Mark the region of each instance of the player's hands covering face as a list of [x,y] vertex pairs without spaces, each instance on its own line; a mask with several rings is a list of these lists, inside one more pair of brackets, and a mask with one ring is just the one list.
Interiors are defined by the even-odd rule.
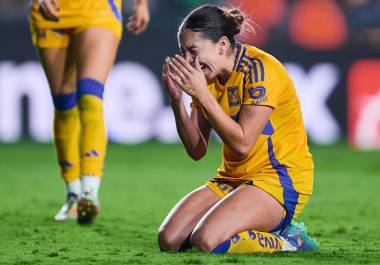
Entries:
[[183,92],[182,91],[172,78],[173,74],[169,66],[170,62],[170,60],[168,56],[165,60],[163,67],[162,79],[165,87],[172,101],[173,100],[181,100]]
[[204,74],[201,68],[198,57],[196,57],[194,63],[195,68],[182,57],[176,54],[175,58],[170,58],[169,65],[171,71],[170,76],[173,81],[186,93],[191,96],[199,100],[207,93],[209,93],[207,86],[207,82]]

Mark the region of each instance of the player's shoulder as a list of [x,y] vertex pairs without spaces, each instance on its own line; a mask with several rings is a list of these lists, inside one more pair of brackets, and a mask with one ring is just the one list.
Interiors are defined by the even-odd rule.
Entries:
[[284,67],[280,61],[272,55],[254,46],[246,44],[237,44],[239,55],[239,60],[237,68],[245,66],[251,66],[252,69],[261,72],[261,76],[265,78],[265,72],[281,72],[285,73],[286,71]]

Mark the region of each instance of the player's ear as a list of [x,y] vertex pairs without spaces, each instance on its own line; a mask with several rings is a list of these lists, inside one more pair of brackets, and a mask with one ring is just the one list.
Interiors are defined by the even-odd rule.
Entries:
[[226,36],[222,36],[219,40],[217,44],[218,50],[218,54],[221,55],[227,54],[226,53],[228,48],[229,42],[228,38]]

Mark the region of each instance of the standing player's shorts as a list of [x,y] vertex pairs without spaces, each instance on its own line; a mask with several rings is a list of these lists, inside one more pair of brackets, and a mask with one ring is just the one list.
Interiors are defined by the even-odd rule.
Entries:
[[291,223],[292,219],[296,219],[306,205],[311,195],[302,194],[298,193],[294,190],[287,190],[280,186],[267,182],[261,180],[243,179],[236,181],[237,179],[233,181],[227,181],[230,179],[211,179],[207,181],[206,186],[216,193],[221,199],[233,191],[241,185],[252,185],[259,188],[263,190],[269,194],[273,197],[283,206],[284,210],[284,216],[282,222],[274,229],[270,232],[280,231],[282,230]]
[[33,43],[36,47],[43,48],[67,48],[69,44],[70,36],[83,31],[89,28],[93,28],[98,27],[108,29],[115,33],[120,40],[122,34],[121,0],[59,0],[60,9],[59,12],[60,20],[57,22],[46,20],[39,11],[39,7],[38,0],[32,0],[30,12],[30,27]]

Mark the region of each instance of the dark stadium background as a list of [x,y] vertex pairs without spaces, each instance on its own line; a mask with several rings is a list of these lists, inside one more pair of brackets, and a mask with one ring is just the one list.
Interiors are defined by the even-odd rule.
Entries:
[[[227,264],[235,263],[256,264],[288,264],[295,263],[318,264],[378,264],[380,259],[379,208],[378,192],[380,182],[380,0],[248,0],[214,1],[192,0],[150,0],[151,20],[148,30],[137,38],[125,32],[120,47],[115,68],[119,72],[110,78],[107,88],[109,97],[108,125],[111,141],[107,157],[104,184],[101,189],[102,213],[93,227],[87,229],[71,223],[55,224],[51,218],[62,202],[64,196],[53,147],[49,139],[51,130],[51,104],[45,78],[39,66],[34,48],[31,43],[27,16],[28,0],[0,0],[0,253],[0,264],[49,264],[53,263],[106,264]],[[199,162],[191,161],[178,143],[170,109],[160,81],[161,67],[165,56],[178,53],[176,32],[181,19],[194,7],[204,3],[229,4],[242,7],[254,22],[257,35],[246,34],[243,42],[251,43],[269,52],[285,64],[294,80],[302,105],[306,127],[309,133],[310,147],[315,160],[315,178],[314,195],[301,217],[308,227],[310,234],[320,242],[321,250],[317,253],[280,254],[272,256],[258,255],[224,256],[201,255],[197,252],[185,254],[162,254],[158,251],[155,237],[158,226],[172,206],[184,195],[211,177],[220,161],[220,144],[216,141],[212,143],[207,157]],[[129,15],[134,1],[128,0],[124,6]],[[37,90],[39,83],[43,90]]]
[[[341,139],[346,139],[348,134],[348,116],[355,108],[349,108],[347,103],[350,97],[348,81],[350,77],[350,71],[358,61],[369,59],[376,64],[376,68],[371,71],[379,71],[380,41],[380,17],[379,2],[371,0],[321,1],[294,1],[275,0],[228,1],[185,1],[151,0],[151,22],[147,31],[140,36],[135,37],[125,33],[118,53],[117,62],[137,62],[145,67],[155,75],[155,82],[161,86],[160,79],[162,63],[165,56],[178,53],[176,31],[181,20],[188,11],[195,5],[205,3],[221,3],[243,7],[252,20],[257,34],[248,33],[245,40],[256,45],[272,54],[282,62],[296,64],[307,76],[316,65],[329,64],[336,72],[337,81],[328,81],[332,87],[330,93],[324,102],[327,106],[320,105],[328,114],[337,128],[335,133],[323,132],[323,128],[311,129],[309,124],[319,124],[324,125],[325,117],[317,115],[305,117],[307,129],[317,132],[310,132],[310,138],[314,143],[329,144],[334,143]],[[15,63],[14,70],[25,62],[36,61],[37,57],[31,42],[28,26],[27,9],[28,4],[24,1],[10,1],[2,0],[0,6],[0,26],[1,38],[0,63]],[[27,95],[23,100],[23,123],[22,130],[24,136],[29,136],[28,101]],[[311,86],[306,82],[299,86],[296,81],[296,88],[310,96],[314,92],[315,96],[319,96],[318,89],[324,89],[317,84]],[[299,92],[304,109],[311,113],[309,101],[303,102],[303,93]],[[132,1],[128,1],[124,8],[130,13]],[[373,80],[375,91],[379,90],[378,83],[372,75]],[[7,141],[2,135],[2,126],[0,121],[0,141]],[[297,33],[304,34],[305,41],[299,40]],[[162,93],[163,104],[168,104],[164,93]],[[311,8],[313,12],[309,15],[303,13]],[[174,123],[168,124],[173,134]],[[139,80],[132,81],[132,86],[139,84]],[[379,146],[379,133],[377,133],[377,143],[374,147]],[[125,104],[129,103],[130,98],[126,97]],[[2,98],[6,97],[7,91],[2,94]],[[39,76],[39,80],[44,80],[44,76]],[[3,89],[12,90],[11,86]],[[353,101],[361,101],[356,97]],[[364,88],[359,88],[365,94]],[[18,138],[10,141],[16,142]],[[369,85],[363,83],[363,87]]]

